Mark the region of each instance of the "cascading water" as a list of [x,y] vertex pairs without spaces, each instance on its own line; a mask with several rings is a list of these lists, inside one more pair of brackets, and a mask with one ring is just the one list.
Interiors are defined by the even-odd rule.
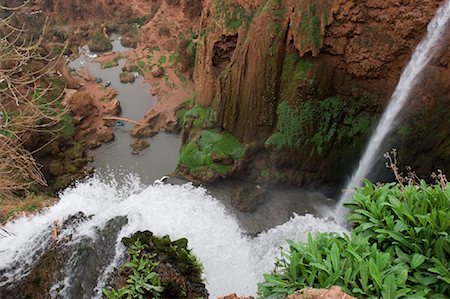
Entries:
[[334,217],[339,221],[343,223],[346,209],[343,205],[345,201],[349,199],[355,188],[360,187],[362,179],[366,177],[373,165],[380,152],[380,148],[384,140],[396,124],[396,120],[399,113],[407,102],[413,89],[417,84],[424,69],[438,49],[438,44],[443,34],[447,28],[447,25],[450,19],[450,0],[447,0],[437,13],[428,26],[427,35],[421,42],[416,49],[410,61],[401,76],[398,84],[392,96],[391,100],[367,146],[363,156],[360,161],[358,167],[344,191],[338,203]]
[[[274,262],[286,240],[306,241],[308,233],[327,232],[340,232],[344,230],[332,222],[309,215],[296,216],[284,224],[261,234],[257,237],[252,239],[245,236],[235,218],[228,214],[221,203],[207,194],[205,189],[187,184],[182,186],[158,184],[143,188],[137,178],[130,177],[125,185],[120,187],[112,180],[105,181],[96,176],[65,191],[60,195],[60,202],[37,216],[20,218],[6,225],[4,229],[14,234],[0,239],[0,289],[28,275],[30,268],[51,243],[52,228],[56,219],[63,224],[81,212],[85,216],[68,229],[62,231],[59,237],[60,241],[70,234],[66,248],[75,248],[69,258],[58,272],[63,273],[59,280],[55,281],[50,293],[53,298],[84,298],[99,297],[100,291],[109,275],[120,262],[124,251],[121,239],[139,230],[149,230],[158,235],[169,235],[174,239],[186,237],[194,253],[204,265],[207,288],[212,298],[235,292],[244,295],[252,295],[256,293],[257,283],[262,280],[262,273],[269,272],[273,269]],[[88,246],[95,258],[82,259]]]

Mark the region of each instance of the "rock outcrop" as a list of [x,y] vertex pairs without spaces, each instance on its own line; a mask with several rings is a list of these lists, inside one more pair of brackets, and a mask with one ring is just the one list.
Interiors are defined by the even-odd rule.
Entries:
[[[269,160],[268,172],[272,174],[269,180],[296,184],[325,183],[340,183],[349,174],[384,106],[389,99],[403,68],[426,31],[427,26],[443,0],[411,1],[338,1],[318,0],[312,1],[270,0],[260,4],[236,0],[222,3],[206,0],[201,21],[201,30],[206,33],[199,37],[197,53],[196,80],[199,93],[197,101],[204,106],[213,107],[217,114],[216,126],[232,133],[243,143],[264,145],[247,162],[246,177],[260,177],[251,166],[257,160]],[[450,102],[450,91],[447,84],[450,70],[444,53],[448,46],[448,39],[442,39],[443,49],[430,66],[415,94],[409,118],[414,119],[419,115],[424,122],[439,121],[431,116],[438,111],[441,118],[448,115],[440,109]],[[448,155],[444,155],[443,148],[450,149],[448,133],[437,134],[420,127],[422,138],[433,145],[403,150],[420,174],[425,175],[434,167],[449,165]],[[400,144],[400,148],[412,145],[417,127],[406,121]],[[416,160],[419,151],[421,156],[432,156],[425,169]]]

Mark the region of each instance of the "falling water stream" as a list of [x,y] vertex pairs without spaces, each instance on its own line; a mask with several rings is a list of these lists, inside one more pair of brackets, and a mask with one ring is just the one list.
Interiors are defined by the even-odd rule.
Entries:
[[355,188],[361,187],[361,181],[366,177],[380,153],[380,149],[386,137],[395,126],[398,115],[409,99],[413,89],[419,81],[423,71],[438,49],[440,40],[447,27],[450,17],[450,0],[447,0],[439,10],[428,26],[427,34],[416,49],[412,57],[401,76],[399,82],[385,111],[376,129],[368,143],[367,147],[359,163],[358,167],[344,191],[340,199],[335,212],[335,217],[339,222],[343,223],[346,212],[346,208],[343,206],[344,202],[350,198]]

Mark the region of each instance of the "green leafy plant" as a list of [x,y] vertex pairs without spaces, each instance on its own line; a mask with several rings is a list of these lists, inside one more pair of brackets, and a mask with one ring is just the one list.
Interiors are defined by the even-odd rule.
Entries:
[[350,202],[346,206],[351,210],[348,219],[353,228],[350,236],[331,234],[319,234],[314,240],[310,235],[307,244],[299,244],[289,241],[289,251],[284,252],[277,264],[279,268],[275,273],[264,275],[265,281],[258,286],[261,296],[273,298],[282,298],[306,287],[328,288],[333,285],[338,285],[347,293],[360,298],[448,298],[450,291],[450,219],[450,185],[442,173],[436,174],[437,184],[431,186],[413,177],[403,178],[390,158],[390,166],[399,182],[382,185],[375,185],[366,180],[364,187],[358,189]]
[[336,234],[319,234],[315,239],[310,235],[306,244],[298,244],[288,240],[289,251],[283,253],[283,258],[278,262],[278,266],[282,268],[282,273],[264,274],[265,282],[259,285],[259,293],[264,297],[282,298],[306,287],[327,288],[338,284],[345,292],[358,297],[377,297],[381,295],[385,298],[397,298],[409,294],[411,290],[406,286],[407,270],[400,264],[394,265],[390,254],[379,251],[375,244],[371,245],[366,237],[354,233],[350,236],[340,236]]
[[450,185],[440,185],[428,186],[423,180],[418,184],[411,184],[405,185],[392,183],[381,186],[376,186],[366,180],[365,186],[359,189],[353,197],[352,201],[346,205],[352,211],[348,217],[349,222],[355,227],[353,231],[368,237],[370,242],[376,244],[379,250],[390,253],[397,262],[407,264],[409,273],[408,283],[415,292],[427,296],[435,295],[439,298],[450,293],[450,273],[449,269],[450,247],[450,240],[449,236],[450,228]]
[[154,271],[157,264],[152,259],[156,256],[153,254],[149,254],[144,251],[149,247],[138,240],[128,248],[128,252],[131,258],[131,260],[124,265],[125,269],[131,273],[128,277],[126,286],[117,290],[108,290],[104,288],[102,290],[103,294],[109,299],[130,298],[146,298],[150,296],[153,298],[160,298],[160,295],[163,290],[161,284],[159,275]]

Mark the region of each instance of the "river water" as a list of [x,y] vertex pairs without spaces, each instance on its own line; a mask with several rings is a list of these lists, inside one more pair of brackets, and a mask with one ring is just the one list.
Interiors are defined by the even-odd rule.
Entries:
[[[134,156],[130,145],[136,141],[130,134],[133,125],[127,123],[122,127],[116,127],[114,131],[115,138],[114,142],[103,145],[94,151],[94,166],[97,172],[103,175],[108,175],[113,173],[117,179],[131,173],[138,174],[143,183],[150,184],[164,175],[169,174],[175,169],[181,145],[181,138],[176,134],[171,134],[162,132],[155,136],[147,139],[151,146]],[[145,82],[143,77],[138,77],[134,83],[122,84],[119,79],[119,75],[126,60],[120,58],[118,66],[106,69],[102,69],[99,63],[95,62],[92,56],[96,56],[89,52],[87,47],[84,47],[82,52],[77,59],[69,63],[69,66],[77,70],[83,66],[88,69],[92,76],[103,79],[103,82],[111,81],[111,87],[118,91],[118,99],[121,104],[121,116],[138,121],[156,104],[157,98],[150,95],[151,86]],[[112,35],[113,52],[124,52],[131,49],[122,46],[117,35]]]

